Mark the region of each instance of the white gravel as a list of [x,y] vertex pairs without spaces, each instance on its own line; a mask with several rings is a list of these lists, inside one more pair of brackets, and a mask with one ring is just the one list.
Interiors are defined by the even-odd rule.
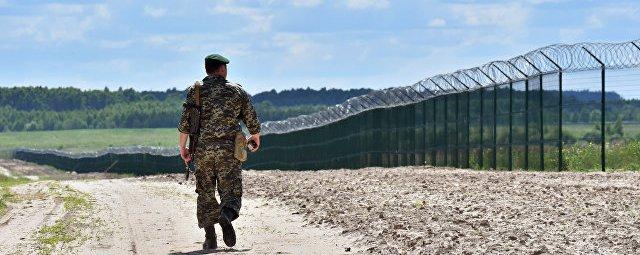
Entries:
[[246,171],[244,181],[247,195],[280,200],[304,215],[308,222],[329,226],[339,226],[347,233],[361,235],[360,244],[366,246],[369,252],[389,254],[556,254],[640,254],[640,174],[632,172],[622,173],[567,173],[533,172],[500,172],[409,167],[409,168],[309,171]]

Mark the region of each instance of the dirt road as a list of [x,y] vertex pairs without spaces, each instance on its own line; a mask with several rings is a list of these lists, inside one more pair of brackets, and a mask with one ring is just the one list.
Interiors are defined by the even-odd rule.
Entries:
[[[52,253],[105,254],[199,254],[204,233],[197,225],[195,214],[195,195],[192,185],[181,185],[174,181],[157,181],[130,178],[126,179],[71,181],[64,181],[59,184],[67,190],[76,190],[90,197],[91,206],[86,215],[77,217],[86,221],[81,227],[86,228],[73,232],[84,236],[73,241],[77,244],[54,248]],[[238,236],[238,244],[232,249],[225,247],[222,241],[221,230],[217,228],[219,247],[218,253],[249,254],[335,254],[345,253],[345,248],[351,247],[352,240],[340,235],[338,229],[328,229],[311,226],[306,226],[301,216],[262,198],[244,199],[240,218],[234,222]],[[25,196],[35,196],[39,193],[39,199],[27,199],[12,205],[12,210],[0,220],[0,254],[32,254],[43,249],[43,238],[38,236],[38,231],[44,226],[50,226],[69,216],[64,213],[64,202],[50,194],[55,194],[50,186],[52,182],[39,182],[13,188],[16,193]]]
[[[388,254],[640,254],[640,172],[602,173],[506,172],[415,167],[352,169],[348,170],[296,171],[243,171],[244,198],[242,216],[235,224],[239,234],[238,246],[233,249],[223,249],[220,253],[249,254],[347,254],[360,252]],[[196,227],[194,185],[179,184],[180,174],[154,177],[104,180],[42,181],[12,188],[19,199],[5,217],[0,218],[0,253],[34,254],[56,240],[68,241],[61,247],[53,247],[54,252],[66,249],[71,251],[57,253],[104,254],[195,254],[201,247],[203,232]],[[72,213],[67,212],[68,207],[85,209]],[[65,226],[72,235],[65,235]]]

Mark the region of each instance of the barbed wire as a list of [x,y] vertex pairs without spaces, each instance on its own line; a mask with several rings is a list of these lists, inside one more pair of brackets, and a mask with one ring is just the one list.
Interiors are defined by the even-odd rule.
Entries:
[[419,102],[436,96],[473,90],[480,88],[524,80],[534,76],[562,71],[567,72],[584,71],[602,68],[613,69],[640,67],[640,39],[621,43],[593,43],[559,44],[550,45],[507,60],[494,61],[480,66],[426,78],[412,85],[373,91],[367,94],[352,98],[342,103],[312,114],[299,116],[280,121],[271,121],[263,124],[262,134],[283,133],[322,126],[348,117],[366,110],[404,105]]

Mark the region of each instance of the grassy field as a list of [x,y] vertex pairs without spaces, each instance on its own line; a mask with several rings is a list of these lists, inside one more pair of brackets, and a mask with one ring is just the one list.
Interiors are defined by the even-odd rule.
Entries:
[[139,145],[165,147],[173,147],[177,146],[177,130],[174,128],[156,128],[152,129],[104,129],[82,130],[44,131],[20,132],[6,132],[0,133],[0,150],[5,150],[19,147],[45,149],[57,149],[71,151],[99,150],[109,147],[117,147]]
[[[173,147],[177,146],[177,130],[174,128],[151,128],[147,129],[85,129],[75,130],[16,132],[0,132],[0,151],[21,147],[27,148],[50,149],[57,149],[71,151],[99,150],[109,147],[117,147],[138,145],[164,147]],[[593,130],[595,124],[568,124],[564,126],[564,132],[571,134],[579,139],[588,132]],[[636,124],[624,124],[625,137],[635,137],[640,136],[640,125]]]
[[[594,126],[600,123],[592,123],[590,124],[566,124],[563,128],[563,132],[571,134],[578,138],[583,137],[586,133],[594,131]],[[623,123],[623,128],[625,137],[629,137],[631,138],[640,136],[640,124]],[[607,123],[612,125],[614,123]]]
[[[69,151],[95,151],[110,147],[134,146],[138,145],[164,147],[177,147],[177,130],[173,128],[157,128],[155,129],[120,129],[45,131],[19,132],[8,132],[0,133],[0,158],[10,158],[11,150],[19,147],[45,149],[57,149]],[[625,124],[624,129],[625,137],[635,141],[622,144],[613,144],[607,145],[608,168],[623,170],[640,170],[640,141],[635,137],[640,137],[640,124]],[[582,171],[599,170],[600,149],[597,144],[581,145],[575,146],[566,145],[565,150],[565,166],[572,171]],[[571,134],[579,139],[587,132],[593,132],[593,124],[571,124],[564,127],[564,131]],[[549,162],[544,164],[551,166],[558,163]],[[555,158],[551,154],[550,158]]]

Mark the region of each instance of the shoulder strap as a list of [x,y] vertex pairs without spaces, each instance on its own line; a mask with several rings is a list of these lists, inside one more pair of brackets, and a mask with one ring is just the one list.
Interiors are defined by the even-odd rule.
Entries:
[[195,92],[194,97],[195,101],[195,105],[198,107],[200,106],[200,91],[201,85],[197,84],[194,85]]

